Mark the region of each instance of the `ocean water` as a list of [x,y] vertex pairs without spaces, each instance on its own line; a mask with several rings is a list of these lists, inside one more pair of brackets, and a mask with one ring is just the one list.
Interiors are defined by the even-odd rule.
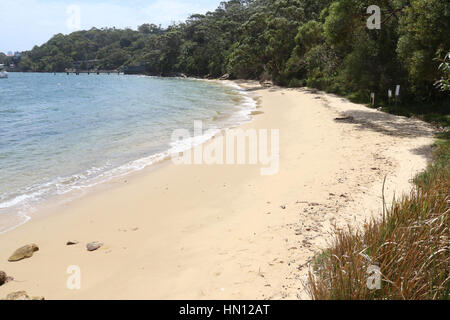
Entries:
[[[0,233],[5,232],[27,221],[36,206],[55,197],[74,194],[111,179],[149,166],[173,153],[188,149],[190,144],[172,144],[171,135],[174,129],[184,128],[193,131],[193,120],[204,120],[204,126],[213,125],[220,129],[229,127],[248,120],[256,104],[239,87],[198,80],[116,75],[81,75],[22,73],[10,73],[8,79],[0,79]],[[199,136],[192,140],[200,144],[211,137]]]

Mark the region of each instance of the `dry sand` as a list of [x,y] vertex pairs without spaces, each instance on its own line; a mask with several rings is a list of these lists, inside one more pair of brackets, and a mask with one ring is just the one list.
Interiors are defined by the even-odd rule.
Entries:
[[[358,225],[370,216],[380,216],[382,207],[381,195],[383,179],[387,175],[386,192],[388,199],[410,190],[412,177],[426,166],[432,140],[432,129],[421,121],[385,114],[328,94],[302,89],[262,88],[254,82],[240,82],[261,104],[252,122],[245,124],[243,128],[280,129],[280,172],[275,176],[261,176],[260,165],[174,165],[170,161],[121,179],[74,201],[46,209],[44,214],[36,214],[29,223],[0,236],[0,268],[17,280],[0,287],[0,298],[14,291],[25,290],[31,295],[44,296],[51,299],[308,299],[302,284],[311,259],[331,238],[331,226]],[[28,243],[37,243],[41,249],[31,258],[13,263],[6,261],[14,250]],[[67,267],[74,264],[81,268],[81,290],[67,290]],[[101,241],[105,245],[97,251],[87,253],[86,242]],[[66,246],[67,240],[79,240],[79,245]],[[348,116],[354,118],[338,122],[335,118]]]

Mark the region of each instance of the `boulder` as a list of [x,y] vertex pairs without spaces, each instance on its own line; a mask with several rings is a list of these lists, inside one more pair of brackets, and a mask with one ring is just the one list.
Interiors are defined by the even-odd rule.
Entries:
[[90,251],[94,251],[98,249],[103,246],[103,244],[99,242],[95,241],[93,242],[91,242],[87,244],[87,250]]
[[230,76],[229,74],[225,74],[218,79],[223,80],[227,80],[231,77]]
[[23,259],[29,258],[33,256],[34,252],[39,250],[39,247],[35,244],[30,244],[22,247],[18,249],[12,254],[8,260],[8,261],[13,262],[19,261]]
[[6,300],[31,300],[27,293],[24,291],[16,291],[18,292],[13,292],[7,295],[5,299]]

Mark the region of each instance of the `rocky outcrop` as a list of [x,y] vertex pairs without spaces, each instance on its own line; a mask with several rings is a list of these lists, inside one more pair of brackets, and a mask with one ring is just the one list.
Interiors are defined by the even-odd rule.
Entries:
[[27,293],[26,291],[16,291],[18,292],[14,292],[7,295],[6,298],[2,299],[3,300],[45,300],[45,298],[40,296],[30,297]]
[[1,271],[0,272],[0,286],[1,286],[6,283],[7,279],[7,274],[5,272]]
[[263,80],[265,81],[260,81],[260,85],[265,88],[268,88],[273,86],[273,82],[269,80]]
[[13,262],[19,261],[28,258],[32,257],[34,253],[35,252],[39,250],[39,247],[35,244],[30,244],[22,247],[18,249],[12,254],[8,260],[8,261]]

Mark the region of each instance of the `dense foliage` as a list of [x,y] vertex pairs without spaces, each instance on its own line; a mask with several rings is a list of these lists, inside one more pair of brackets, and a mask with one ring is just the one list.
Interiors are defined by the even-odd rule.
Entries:
[[442,78],[438,81],[437,81],[436,85],[440,90],[445,91],[450,91],[450,51],[445,57],[439,67],[439,70],[441,70],[443,74]]
[[[74,66],[81,68],[117,69],[127,67],[140,67],[146,73],[157,75],[171,75],[182,73],[193,76],[218,77],[228,72],[232,77],[272,80],[278,84],[288,86],[309,86],[341,94],[362,102],[368,102],[371,91],[377,95],[377,105],[389,107],[388,90],[393,90],[397,84],[401,84],[401,105],[416,106],[428,105],[440,112],[448,112],[449,95],[436,86],[436,81],[448,79],[448,70],[438,66],[450,50],[450,2],[446,0],[230,0],[223,3],[213,12],[192,15],[185,22],[164,28],[151,24],[142,25],[137,30],[97,29],[75,32],[69,35],[58,34],[41,46],[24,53],[20,68],[25,71],[58,72]],[[381,9],[381,29],[368,29],[366,23],[370,15],[366,9],[371,5],[378,5]]]
[[[383,219],[373,220],[364,225],[364,229],[358,231],[350,229],[338,230],[333,245],[315,258],[313,271],[309,274],[308,288],[312,298],[318,300],[448,300],[450,292],[450,262],[449,247],[450,207],[450,140],[444,139],[437,142],[432,165],[415,179],[415,187],[409,196],[396,201],[386,213]],[[371,284],[375,274],[367,271],[373,266],[377,266],[380,277],[379,287],[370,289],[367,283]]]

